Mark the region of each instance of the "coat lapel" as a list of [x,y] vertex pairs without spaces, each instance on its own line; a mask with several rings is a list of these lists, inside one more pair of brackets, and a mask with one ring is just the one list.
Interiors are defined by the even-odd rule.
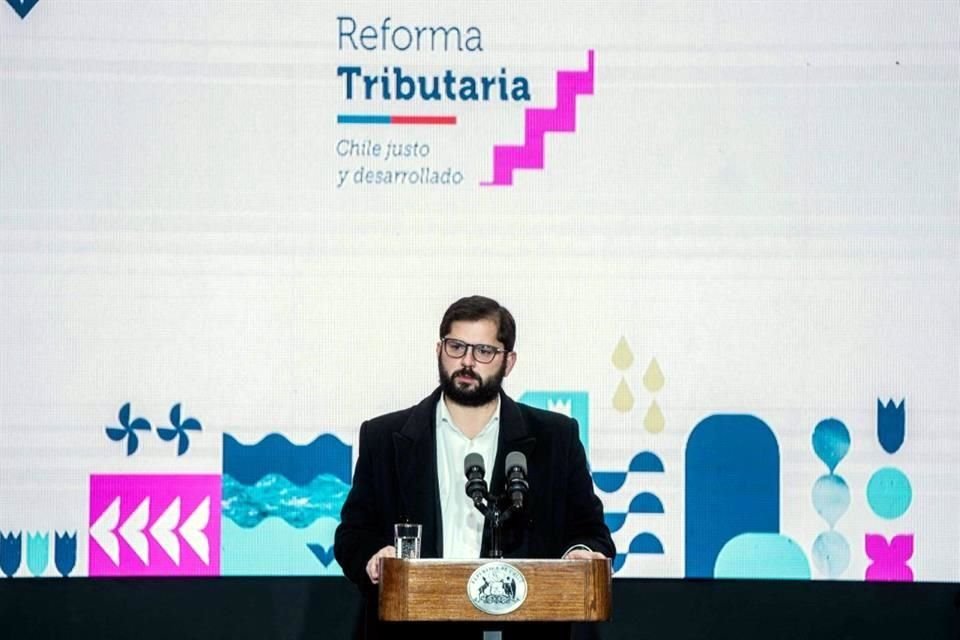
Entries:
[[400,431],[393,434],[399,498],[399,515],[402,520],[423,524],[422,557],[439,557],[442,552],[442,537],[436,463],[435,412],[440,393],[439,389],[416,406]]
[[[492,474],[488,471],[490,479],[489,490],[491,494],[501,496],[505,495],[505,460],[508,453],[516,451],[523,453],[528,460],[528,470],[536,444],[536,438],[531,435],[516,403],[501,392],[500,427],[496,457]],[[513,538],[513,545],[506,529],[510,529],[516,532],[525,530],[534,506],[533,502],[533,489],[528,494],[524,512],[514,515],[513,519],[504,524],[504,551],[509,554],[510,550],[508,547],[525,542],[525,534]],[[490,544],[489,521],[485,526],[481,552],[482,557],[488,557]],[[519,551],[524,555],[525,547],[520,547]],[[506,501],[501,501],[501,506],[506,507]]]
[[531,436],[516,403],[509,398],[505,394],[501,394],[500,427],[496,459],[491,477],[490,492],[494,494],[500,494],[504,493],[505,475],[505,460],[508,453],[518,451],[524,454],[529,461],[536,445],[536,438]]

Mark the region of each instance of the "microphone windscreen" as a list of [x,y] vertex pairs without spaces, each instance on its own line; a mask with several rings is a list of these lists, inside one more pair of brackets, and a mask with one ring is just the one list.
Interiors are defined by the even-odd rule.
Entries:
[[506,457],[505,467],[507,471],[515,467],[519,467],[525,475],[527,472],[527,463],[525,455],[521,452],[515,451],[509,453]]
[[474,452],[467,455],[464,460],[464,469],[465,475],[469,475],[470,468],[478,467],[482,476],[485,472],[484,461],[481,454]]

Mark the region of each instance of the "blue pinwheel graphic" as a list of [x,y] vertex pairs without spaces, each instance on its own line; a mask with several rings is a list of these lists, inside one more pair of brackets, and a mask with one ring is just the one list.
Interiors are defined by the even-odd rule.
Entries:
[[106,433],[111,440],[116,441],[122,441],[125,437],[127,440],[127,455],[129,456],[136,452],[139,444],[139,440],[135,432],[139,430],[149,431],[152,425],[144,418],[135,418],[131,423],[130,418],[130,403],[126,403],[120,409],[118,416],[121,427],[106,427]]
[[187,431],[198,431],[203,428],[199,421],[191,417],[187,418],[181,422],[181,404],[178,403],[171,408],[170,417],[172,428],[164,428],[158,427],[157,432],[161,439],[165,441],[170,441],[179,435],[178,446],[178,456],[182,455],[189,449],[189,439]]

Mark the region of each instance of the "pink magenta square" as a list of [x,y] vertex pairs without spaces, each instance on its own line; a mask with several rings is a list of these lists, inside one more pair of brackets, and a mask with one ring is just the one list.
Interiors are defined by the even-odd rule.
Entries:
[[214,576],[220,574],[221,510],[222,480],[220,475],[90,475],[89,576]]

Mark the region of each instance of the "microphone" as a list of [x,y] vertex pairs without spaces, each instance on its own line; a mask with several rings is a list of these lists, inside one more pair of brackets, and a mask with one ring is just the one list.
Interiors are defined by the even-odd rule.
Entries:
[[464,468],[467,481],[465,486],[466,494],[471,498],[475,505],[480,505],[484,497],[487,493],[487,485],[484,479],[485,471],[483,457],[478,453],[474,452],[467,455],[464,460]]
[[529,489],[529,484],[527,480],[527,463],[525,455],[519,451],[509,452],[506,458],[505,466],[506,472],[506,490],[509,495],[515,509],[522,509],[525,496]]

